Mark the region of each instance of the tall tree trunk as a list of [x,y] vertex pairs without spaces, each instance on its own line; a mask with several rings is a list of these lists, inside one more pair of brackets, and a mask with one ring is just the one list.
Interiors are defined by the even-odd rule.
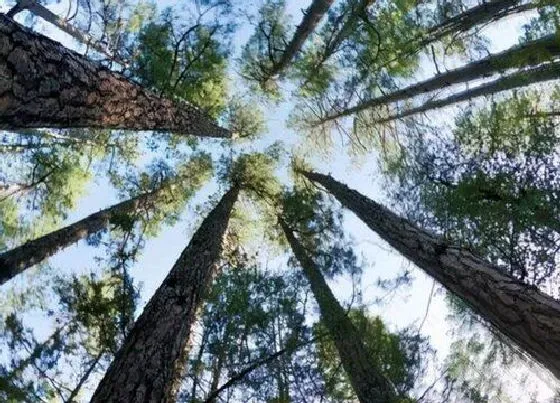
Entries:
[[371,229],[394,248],[436,280],[452,293],[463,300],[479,315],[490,323],[553,373],[556,377],[560,377],[560,302],[540,292],[536,287],[525,284],[506,274],[499,268],[482,259],[466,249],[454,246],[443,239],[420,228],[356,191],[326,175],[312,172],[300,171],[308,179],[322,185],[340,201],[342,205],[352,211]]
[[464,91],[457,93],[442,99],[429,101],[417,107],[408,109],[396,114],[384,118],[376,119],[375,123],[383,123],[436,109],[447,107],[456,103],[466,101],[475,98],[530,85],[536,83],[560,79],[560,62],[554,63],[550,63],[534,68],[517,72]]
[[321,272],[286,223],[279,216],[279,221],[295,256],[299,262],[304,274],[310,285],[314,296],[319,306],[322,322],[327,328],[339,353],[342,365],[360,402],[365,403],[386,403],[395,401],[397,396],[391,383],[375,366],[375,361],[368,351],[356,329],[332,293]]
[[24,10],[28,10],[35,15],[40,17],[47,22],[55,26],[64,32],[68,34],[83,44],[88,46],[106,57],[110,60],[126,66],[127,62],[120,59],[110,52],[108,48],[97,41],[88,34],[75,27],[66,20],[60,17],[39,3],[35,0],[17,0],[16,6],[13,7],[7,15],[12,18],[16,14]]
[[292,38],[282,53],[281,59],[273,65],[271,70],[268,73],[268,77],[272,78],[284,71],[302,48],[307,38],[311,35],[334,1],[335,0],[313,0],[312,4],[308,7],[300,24],[297,28]]
[[329,116],[323,121],[328,121],[351,115],[373,107],[415,97],[422,94],[445,88],[458,83],[462,83],[477,79],[484,78],[496,73],[510,69],[536,65],[550,60],[554,57],[560,55],[560,42],[555,34],[541,39],[524,43],[513,47],[500,53],[494,54],[456,69],[451,70],[394,92],[364,101],[355,106]]
[[196,315],[204,297],[211,287],[212,279],[219,269],[225,235],[233,205],[237,199],[239,191],[238,187],[233,187],[222,198],[218,204],[202,223],[161,285],[152,297],[131,330],[92,398],[91,403],[132,402],[139,403],[157,402],[174,403],[187,361],[188,345]]
[[89,127],[95,128],[170,131],[180,134],[223,138],[232,136],[229,131],[220,127],[202,111],[185,102],[162,98],[138,85],[48,38],[19,25],[9,18],[0,14],[0,129]]
[[53,255],[60,250],[69,246],[89,236],[109,227],[112,218],[122,214],[130,214],[141,208],[153,204],[158,199],[160,191],[165,187],[162,186],[156,190],[119,203],[97,212],[67,226],[30,241],[20,246],[0,254],[0,286],[26,269]]

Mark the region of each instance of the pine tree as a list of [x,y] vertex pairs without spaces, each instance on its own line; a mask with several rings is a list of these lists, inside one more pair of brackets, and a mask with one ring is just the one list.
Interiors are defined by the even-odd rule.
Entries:
[[319,306],[321,314],[321,319],[335,343],[343,366],[361,403],[391,402],[396,401],[396,394],[391,383],[375,366],[375,360],[370,355],[356,329],[333,294],[319,269],[308,254],[305,248],[295,236],[293,231],[280,216],[279,222],[295,256],[303,270],[305,276],[309,283],[314,296]]
[[92,398],[91,402],[121,402],[125,401],[144,402],[174,402],[186,364],[187,348],[197,313],[216,273],[218,272],[223,248],[224,238],[232,209],[238,196],[239,188],[235,185],[224,195],[219,203],[205,219],[161,285],[150,300],[128,335]]
[[[541,39],[524,43],[513,47],[507,50],[470,63],[462,67],[451,70],[393,92],[361,102],[357,105],[330,115],[316,123],[321,124],[328,121],[355,114],[370,108],[376,107],[390,103],[412,98],[422,94],[449,87],[453,85],[487,77],[499,72],[521,67],[537,66],[554,58],[560,54],[560,44],[555,34]],[[412,109],[397,116],[402,117],[406,115],[436,108],[437,101],[432,101],[435,105],[428,104],[416,109]],[[439,102],[440,107],[451,104],[456,99],[463,100],[469,98],[457,94]],[[534,73],[535,79],[542,81],[546,76],[541,73]],[[522,81],[518,79],[516,86],[527,85]],[[484,94],[470,93],[470,98]],[[503,89],[510,89],[515,87],[507,88],[502,84]],[[528,71],[525,75],[533,75]],[[501,90],[494,87],[493,91]]]
[[306,178],[323,186],[339,200],[344,206],[352,211],[383,239],[440,283],[452,293],[465,301],[474,311],[521,347],[525,351],[551,371],[556,376],[560,376],[559,356],[560,338],[560,303],[553,298],[542,293],[535,287],[529,286],[504,273],[498,267],[486,262],[468,250],[450,245],[443,239],[423,230],[361,194],[336,181],[332,177],[314,172],[300,171]]

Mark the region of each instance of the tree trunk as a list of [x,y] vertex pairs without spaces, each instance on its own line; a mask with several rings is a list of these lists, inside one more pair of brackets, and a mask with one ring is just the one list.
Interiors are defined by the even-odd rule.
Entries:
[[515,14],[520,13],[549,4],[554,4],[555,0],[548,0],[529,2],[523,5],[521,0],[490,0],[471,8],[444,21],[440,24],[429,29],[424,37],[419,43],[419,47],[423,47],[435,42],[450,34],[464,33],[475,27],[495,21]]
[[93,128],[170,131],[180,134],[223,138],[232,136],[229,131],[220,127],[204,113],[188,103],[162,98],[125,78],[121,75],[113,72],[64,47],[60,44],[19,25],[4,15],[0,15],[0,129],[89,127]]
[[456,103],[466,101],[475,98],[530,85],[536,83],[560,79],[560,62],[550,63],[534,68],[517,72],[504,77],[455,94],[445,98],[437,100],[429,101],[417,107],[408,109],[396,114],[384,118],[376,119],[375,123],[383,123],[436,109],[447,107]]
[[556,377],[560,377],[560,302],[540,292],[536,287],[527,285],[504,273],[500,268],[485,261],[468,250],[448,244],[445,240],[420,228],[356,191],[334,180],[331,176],[310,172],[299,171],[308,179],[322,185],[346,207],[352,211],[371,229],[394,248],[440,283],[449,291],[462,299],[479,315],[516,343],[529,354],[552,372]]
[[83,44],[88,46],[106,57],[110,60],[127,67],[127,62],[120,59],[110,52],[110,50],[86,33],[83,32],[39,3],[35,0],[17,0],[17,4],[8,14],[12,19],[14,15],[24,10],[28,10],[35,15],[38,16],[47,22],[55,26],[75,39]]
[[334,0],[313,0],[312,4],[308,7],[300,24],[297,28],[291,40],[283,51],[281,59],[276,63],[273,66],[268,75],[271,78],[279,74],[286,69],[289,64],[295,57],[302,48],[306,40],[313,32],[321,20],[328,11]]
[[360,402],[365,403],[388,403],[396,400],[396,394],[390,382],[375,366],[375,361],[371,356],[364,344],[354,325],[346,315],[342,307],[333,295],[320,270],[315,264],[302,245],[296,238],[293,232],[281,218],[279,218],[280,223],[294,254],[302,268],[304,274],[310,285],[314,296],[319,306],[322,322],[327,328],[339,353],[342,365]]
[[31,240],[20,246],[0,254],[0,286],[26,269],[53,255],[60,250],[69,246],[89,236],[109,227],[112,218],[122,214],[129,214],[145,206],[153,204],[158,198],[163,186],[152,192],[142,194],[136,197],[122,202],[90,215],[83,219],[33,240]]
[[505,51],[489,56],[456,69],[451,70],[424,81],[412,85],[385,95],[367,100],[353,107],[328,116],[324,121],[328,121],[351,115],[364,110],[394,102],[415,97],[422,94],[445,88],[458,83],[462,83],[491,76],[493,74],[510,69],[536,65],[548,61],[553,57],[560,55],[560,42],[555,34],[542,39],[515,46]]
[[191,334],[191,330],[204,297],[211,287],[212,279],[219,269],[225,235],[232,209],[239,192],[238,187],[233,187],[222,198],[218,204],[202,223],[162,284],[151,298],[133,327],[99,385],[91,401],[93,403],[130,402],[141,403],[155,402],[174,403],[187,361],[188,345]]

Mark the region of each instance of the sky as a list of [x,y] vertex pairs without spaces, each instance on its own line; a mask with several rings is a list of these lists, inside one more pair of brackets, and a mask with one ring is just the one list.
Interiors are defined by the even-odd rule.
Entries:
[[[437,357],[441,361],[448,351],[451,340],[450,325],[446,318],[449,313],[441,287],[402,257],[371,231],[351,213],[344,212],[344,229],[355,240],[355,251],[366,263],[363,269],[363,298],[372,314],[379,315],[394,330],[423,323],[421,333],[429,338],[432,345],[438,352]],[[224,191],[215,181],[211,181],[197,195],[176,225],[164,229],[158,237],[148,240],[138,261],[130,271],[137,285],[141,285],[141,300],[139,311],[158,287],[187,243],[193,231],[203,218],[195,210],[195,205],[205,201],[213,194]],[[338,180],[356,189],[374,200],[388,203],[384,190],[385,182],[379,170],[374,153],[361,158],[360,165],[339,144],[332,154],[337,157],[326,160],[315,157],[311,159],[317,171],[331,174]],[[255,150],[261,150],[278,140],[284,141],[287,146],[298,146],[302,138],[285,125],[287,118],[294,105],[289,101],[265,110],[268,133],[261,139],[252,144],[245,144],[240,147]],[[88,187],[86,194],[64,222],[70,223],[116,202],[118,198],[105,177],[97,177]],[[88,273],[94,264],[93,259],[97,251],[80,243],[64,250],[50,260],[50,265],[63,273]],[[492,52],[502,50],[516,42],[523,19],[511,18],[488,29]],[[402,288],[389,296],[375,285],[379,278],[391,279],[406,269],[411,269],[414,279],[411,286]],[[339,278],[329,283],[337,297],[343,304],[348,302],[351,295],[351,284],[347,278]],[[546,375],[531,380],[540,392],[539,398],[543,400],[551,396],[553,383]],[[70,47],[76,47],[68,36],[39,22],[35,28]],[[301,11],[309,2],[291,0],[286,3],[293,22],[297,23],[301,17]],[[49,331],[40,313],[25,319],[34,324],[38,335],[42,333],[46,336]],[[33,275],[31,271],[1,288],[0,292],[8,287],[25,287]],[[243,26],[236,34],[235,46],[245,43],[251,32],[249,26]],[[430,62],[424,62],[417,78],[430,77],[435,72]],[[522,398],[524,392],[513,378],[511,386],[513,394]],[[434,121],[445,119],[457,109],[449,108],[445,113],[433,116]],[[55,12],[65,9],[66,1],[48,6]],[[448,60],[443,67],[450,68],[457,64],[457,60]],[[0,0],[0,12],[5,12],[9,4]],[[384,303],[380,304],[374,301],[384,297]],[[158,2],[162,7],[171,1]],[[150,133],[139,133],[141,137]]]

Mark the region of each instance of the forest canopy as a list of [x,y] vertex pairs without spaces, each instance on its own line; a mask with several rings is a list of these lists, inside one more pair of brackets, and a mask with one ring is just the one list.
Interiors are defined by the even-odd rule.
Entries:
[[270,403],[325,402],[395,403],[430,402],[556,402],[560,397],[560,97],[560,5],[557,0],[255,0],[78,0],[5,0],[0,9],[0,402],[265,402]]

